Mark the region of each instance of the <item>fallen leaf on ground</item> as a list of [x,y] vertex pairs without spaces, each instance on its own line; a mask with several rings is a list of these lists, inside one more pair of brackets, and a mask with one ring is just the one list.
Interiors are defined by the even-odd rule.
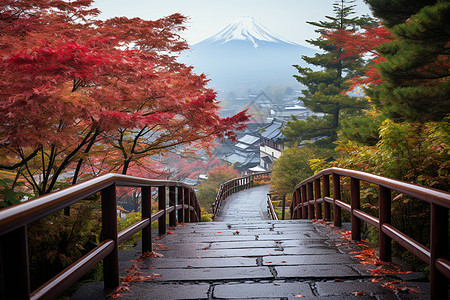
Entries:
[[358,295],[366,295],[366,293],[362,292],[354,292],[351,294]]
[[296,294],[292,295],[295,297],[301,298],[306,297],[304,295]]
[[400,290],[404,292],[409,292],[418,293],[420,292],[418,288],[410,287],[403,287],[398,290]]

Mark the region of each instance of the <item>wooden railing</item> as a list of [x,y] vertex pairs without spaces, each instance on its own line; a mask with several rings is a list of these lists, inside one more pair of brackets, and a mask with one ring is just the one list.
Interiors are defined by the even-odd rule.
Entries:
[[[271,199],[271,195],[269,194],[267,194],[267,209],[268,217],[272,220],[278,220],[278,216],[273,206],[272,200]],[[283,216],[284,218],[284,215]]]
[[[363,172],[338,168],[328,168],[303,181],[296,186],[293,193],[293,198],[290,209],[292,219],[318,219],[331,220],[331,206],[333,210],[334,226],[342,226],[341,209],[349,211],[351,215],[351,235],[353,240],[361,240],[361,220],[379,229],[379,255],[381,261],[391,261],[391,240],[394,240],[430,266],[430,299],[447,299],[448,287],[448,281],[450,277],[450,264],[448,256],[448,250],[449,238],[448,231],[450,200],[450,193]],[[430,248],[426,247],[394,227],[391,222],[391,191],[396,191],[431,204],[431,217]],[[360,208],[360,181],[366,182],[378,185],[379,207],[378,218],[364,212]],[[341,196],[341,177],[348,177],[350,181],[350,204],[343,202]],[[330,176],[332,176],[332,196],[330,196]]]
[[[1,284],[2,290],[1,299],[54,299],[79,279],[93,267],[103,260],[103,269],[105,289],[115,289],[119,284],[118,257],[118,245],[125,241],[137,232],[142,231],[142,252],[152,251],[151,223],[158,220],[158,234],[166,234],[166,215],[169,214],[169,226],[176,226],[177,219],[181,222],[195,222],[200,221],[200,208],[194,190],[189,186],[179,182],[163,180],[152,180],[116,174],[107,174],[47,195],[4,209],[0,211],[0,242]],[[33,292],[30,292],[30,285],[27,244],[27,224],[45,217],[98,192],[101,192],[102,234],[102,241],[98,246]],[[117,233],[116,186],[141,188],[142,194],[142,220]],[[151,187],[158,187],[158,211],[152,215],[151,200]],[[167,189],[169,194],[168,205],[166,195]]]
[[260,172],[262,173],[257,173],[238,178],[233,179],[221,184],[215,201],[212,205],[212,210],[215,218],[217,212],[223,200],[232,194],[248,188],[253,187],[254,181],[259,180],[270,178],[272,172]]

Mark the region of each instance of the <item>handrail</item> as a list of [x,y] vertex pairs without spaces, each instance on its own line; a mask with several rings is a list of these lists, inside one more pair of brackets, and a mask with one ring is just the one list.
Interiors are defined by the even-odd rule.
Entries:
[[[182,222],[200,222],[200,207],[193,189],[189,186],[181,182],[166,180],[155,180],[110,173],[28,201],[0,210],[0,250],[1,274],[3,290],[0,296],[5,299],[52,299],[58,296],[85,274],[94,266],[103,260],[104,285],[108,289],[115,289],[119,284],[118,259],[118,245],[136,233],[142,231],[142,252],[152,251],[151,222],[158,220],[158,234],[166,234],[166,215],[169,215],[169,226],[176,226],[177,221]],[[26,226],[32,222],[38,220],[90,196],[101,191],[102,229],[102,240],[100,244],[36,290],[31,293],[30,289]],[[127,187],[139,187],[142,191],[142,220],[133,224],[120,232],[117,232],[116,186]],[[151,214],[151,187],[158,187],[158,211]],[[167,187],[169,194],[166,198],[166,191]],[[20,274],[12,277],[11,274]]]
[[[323,207],[323,220],[331,221],[331,205],[333,205],[333,217],[335,226],[342,226],[341,213],[342,208],[350,212],[351,216],[351,235],[353,240],[361,240],[361,220],[379,229],[379,256],[381,261],[391,261],[391,240],[395,241],[425,262],[430,266],[430,299],[443,299],[447,297],[447,283],[450,278],[450,263],[448,259],[448,223],[450,204],[450,193],[364,172],[339,168],[328,168],[304,180],[295,186],[290,209],[292,219],[322,219],[322,205]],[[391,223],[391,191],[396,191],[426,202],[431,203],[431,218],[430,249],[416,241],[394,227]],[[360,180],[375,184],[379,186],[379,218],[372,216],[360,210]],[[347,204],[341,200],[341,176],[350,178],[350,193],[351,203]],[[330,174],[332,178],[332,197],[330,197]]]
[[246,176],[232,179],[220,185],[218,193],[215,202],[212,204],[213,218],[214,220],[221,204],[226,198],[232,194],[248,188],[253,187],[254,181],[265,178],[270,177],[272,172],[270,171],[268,172],[263,172],[251,174]]
[[278,220],[278,216],[277,213],[276,213],[271,200],[270,194],[267,194],[267,209],[268,215],[271,220]]

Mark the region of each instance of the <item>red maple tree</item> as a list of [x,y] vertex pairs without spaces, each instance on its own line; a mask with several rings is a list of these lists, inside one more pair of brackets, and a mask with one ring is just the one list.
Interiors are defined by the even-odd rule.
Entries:
[[0,0],[0,113],[3,119],[0,128],[0,168],[12,171],[25,178],[37,194],[44,194],[52,191],[61,177],[71,177],[76,181],[88,160],[102,162],[103,172],[114,170],[126,174],[130,166],[138,167],[147,157],[181,145],[186,146],[196,144],[206,148],[214,138],[235,137],[235,131],[243,128],[248,117],[244,111],[230,118],[218,117],[219,106],[215,98],[215,92],[206,87],[207,81],[206,76],[194,74],[192,68],[176,61],[176,57],[179,52],[188,48],[187,43],[179,37],[187,18],[177,13],[155,21],[121,17],[102,21],[97,18],[99,10],[91,7],[93,0],[68,1],[64,0]]
[[364,69],[356,76],[352,78],[349,90],[353,90],[355,87],[363,85],[377,84],[381,83],[381,77],[375,65],[386,60],[376,51],[376,47],[394,40],[394,38],[387,28],[381,25],[375,27],[363,27],[363,30],[359,31],[350,31],[338,30],[331,32],[327,32],[327,36],[332,43],[343,49],[341,59],[358,56],[368,58],[369,62]]

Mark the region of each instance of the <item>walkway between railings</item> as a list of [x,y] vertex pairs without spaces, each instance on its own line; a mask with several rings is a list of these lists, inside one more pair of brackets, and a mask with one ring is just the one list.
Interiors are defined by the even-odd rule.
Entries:
[[[259,215],[252,219],[240,218],[252,209],[250,205],[241,211],[242,203],[254,203],[253,210],[259,212],[261,201],[248,196],[256,189],[263,189],[263,187],[254,187],[247,190],[241,190],[223,199],[222,206],[233,209],[238,218],[231,217],[232,211],[222,211],[227,218],[222,222],[184,224],[171,230],[171,234],[165,236],[155,243],[155,251],[164,257],[153,257],[133,262],[129,261],[128,272],[123,272],[122,276],[134,277],[137,273],[139,278],[152,278],[148,280],[139,280],[126,287],[130,290],[117,293],[125,299],[276,299],[295,299],[302,296],[308,299],[348,299],[355,296],[359,296],[365,299],[427,299],[428,292],[428,283],[420,282],[405,282],[406,277],[390,277],[374,276],[373,271],[378,266],[362,264],[356,256],[368,249],[343,239],[342,230],[326,226],[310,220],[260,220]],[[87,299],[88,293],[80,291],[73,299]],[[387,288],[398,283],[402,290]],[[96,291],[95,282],[90,290]],[[215,219],[221,217],[221,209]],[[93,300],[99,295],[91,294]],[[384,282],[384,286],[377,281]]]
[[268,220],[269,218],[267,211],[267,195],[269,192],[270,185],[263,185],[246,189],[231,195],[218,207],[215,218],[215,221],[226,222],[238,222]]

